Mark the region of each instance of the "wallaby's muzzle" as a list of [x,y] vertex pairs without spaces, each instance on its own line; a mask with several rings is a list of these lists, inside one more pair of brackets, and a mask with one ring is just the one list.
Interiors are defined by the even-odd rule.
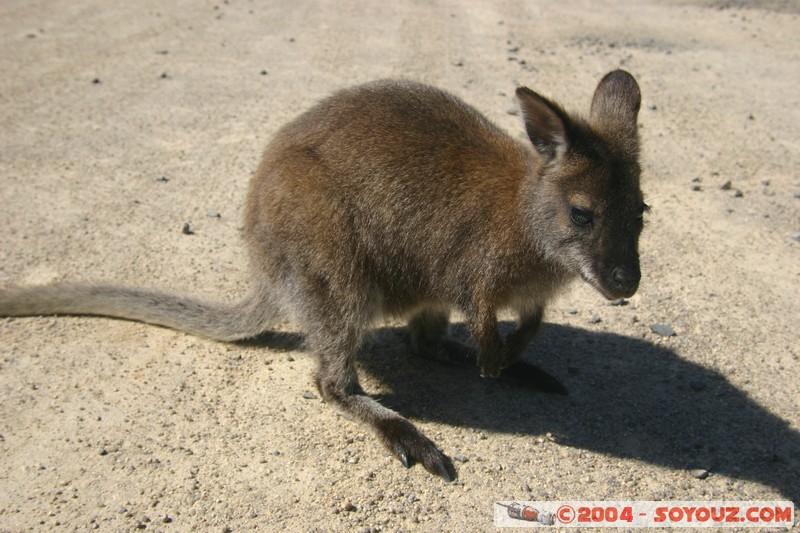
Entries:
[[619,266],[614,268],[611,274],[611,281],[610,285],[616,297],[629,297],[636,293],[641,278],[641,274],[638,266],[634,267]]

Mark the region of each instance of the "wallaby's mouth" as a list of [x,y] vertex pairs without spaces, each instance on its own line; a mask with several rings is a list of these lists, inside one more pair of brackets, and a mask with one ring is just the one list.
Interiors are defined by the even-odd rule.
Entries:
[[628,298],[632,296],[637,292],[640,280],[640,272],[626,267],[618,267],[610,271],[612,272],[601,278],[591,273],[581,272],[582,279],[591,285],[606,298],[609,300],[616,300],[622,298]]
[[605,297],[609,300],[616,300],[622,298],[628,298],[632,296],[637,292],[638,288],[638,282],[637,285],[631,288],[623,290],[617,290],[613,292],[605,291],[601,291]]

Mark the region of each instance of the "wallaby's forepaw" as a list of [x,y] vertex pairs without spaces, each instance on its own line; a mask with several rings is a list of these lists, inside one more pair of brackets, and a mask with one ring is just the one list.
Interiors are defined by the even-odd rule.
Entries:
[[419,462],[428,472],[441,477],[448,482],[454,481],[457,476],[453,463],[434,443],[420,432],[408,421],[400,417],[380,421],[376,427],[382,440],[394,455],[400,460],[404,467],[409,468]]
[[481,378],[486,378],[495,379],[499,377],[501,372],[501,368],[497,365],[491,365],[493,366],[480,367],[479,369]]
[[478,365],[481,377],[486,378],[495,378],[499,377],[503,366],[504,358],[501,353],[488,352],[490,353],[482,352],[478,354]]
[[492,352],[484,354],[479,354],[478,359],[478,364],[481,377],[488,378],[495,378],[499,377],[502,371],[517,363],[521,358],[522,354],[522,350],[511,350],[507,348],[500,352]]

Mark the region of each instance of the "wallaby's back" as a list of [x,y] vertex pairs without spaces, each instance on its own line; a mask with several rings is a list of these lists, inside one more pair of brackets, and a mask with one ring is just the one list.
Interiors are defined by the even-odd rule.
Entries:
[[[294,256],[284,266],[297,262],[326,269],[317,274],[322,278],[330,277],[331,267],[348,270],[341,273],[362,299],[378,292],[379,305],[390,311],[401,311],[420,300],[457,300],[463,287],[482,276],[500,276],[491,269],[516,270],[518,256],[527,253],[530,239],[521,216],[525,181],[539,168],[535,152],[504,133],[471,106],[443,91],[410,81],[385,80],[339,92],[280,130],[266,151],[260,167],[250,186],[245,229],[257,255],[256,264],[273,264],[272,272],[282,278],[279,260]],[[519,276],[536,276],[530,270]]]

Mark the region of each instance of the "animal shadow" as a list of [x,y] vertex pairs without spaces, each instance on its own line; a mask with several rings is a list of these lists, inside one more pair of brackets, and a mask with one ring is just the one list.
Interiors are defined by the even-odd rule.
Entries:
[[[519,366],[508,368],[498,380],[481,379],[470,354],[461,363],[424,359],[409,355],[403,328],[382,328],[364,345],[359,356],[362,375],[379,383],[382,403],[411,418],[504,433],[540,435],[550,431],[560,444],[628,459],[635,459],[679,470],[702,468],[731,477],[747,479],[772,487],[794,502],[800,501],[800,435],[783,420],[761,407],[717,372],[681,359],[673,350],[638,339],[602,332],[594,332],[561,325],[545,324]],[[463,323],[452,327],[451,336],[466,341],[467,335]],[[502,329],[507,333],[514,325],[504,322]]]

